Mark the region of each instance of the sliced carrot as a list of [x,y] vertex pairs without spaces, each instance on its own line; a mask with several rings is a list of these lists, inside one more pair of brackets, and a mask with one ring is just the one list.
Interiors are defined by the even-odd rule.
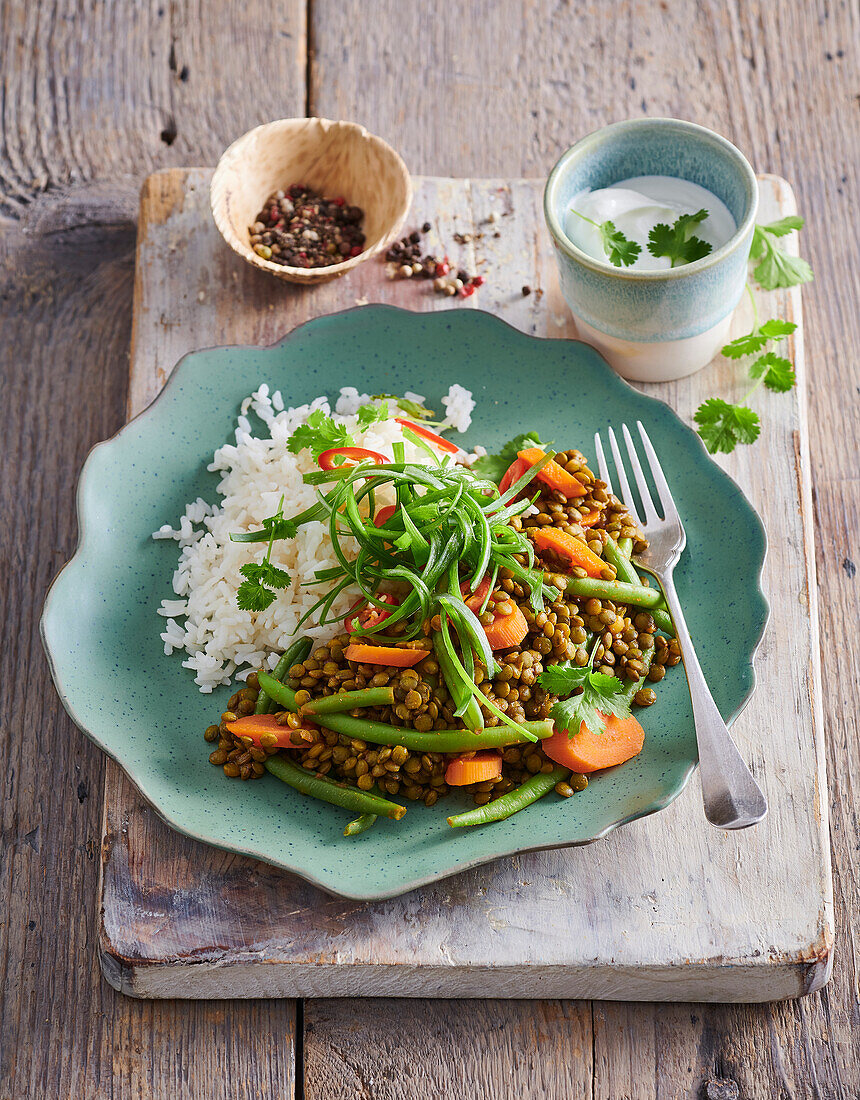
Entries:
[[598,511],[592,511],[582,516],[578,522],[580,527],[589,528],[595,525],[599,520],[602,513]]
[[481,750],[468,757],[459,757],[449,762],[445,775],[445,782],[452,786],[458,786],[484,782],[497,778],[502,774],[502,760],[498,752],[487,750]]
[[490,580],[489,576],[485,576],[479,583],[474,592],[471,592],[467,581],[463,581],[460,586],[461,594],[467,607],[474,612],[477,613],[483,604],[490,588]]
[[528,624],[522,612],[518,606],[514,605],[515,609],[513,613],[507,616],[496,615],[493,622],[485,628],[487,639],[492,650],[506,649],[520,644],[528,633]]
[[[559,491],[568,499],[587,495],[584,486],[558,463],[552,460],[537,473],[536,478],[553,489]],[[531,467],[546,457],[546,453],[539,448],[531,448],[518,452],[518,457]]]
[[412,667],[428,656],[430,649],[407,649],[374,645],[352,642],[344,649],[344,654],[347,660],[359,663],[374,664],[385,666],[402,667]]
[[499,490],[500,494],[505,493],[507,489],[522,477],[529,468],[529,463],[518,457],[508,468],[504,474],[499,484]]
[[581,540],[557,528],[547,527],[530,528],[529,534],[539,550],[550,550],[559,556],[568,560],[571,565],[584,569],[590,577],[600,578],[606,563],[600,558]]
[[567,730],[558,730],[549,738],[541,741],[541,748],[550,759],[581,774],[590,773],[620,764],[637,755],[643,747],[645,734],[641,725],[635,717],[621,718],[611,715],[606,717],[606,727],[602,734],[596,735],[582,722],[579,732],[570,737]]
[[274,714],[247,715],[226,724],[231,733],[256,747],[265,749],[302,747],[294,744],[291,737],[295,733],[304,731],[309,734],[318,728],[311,723],[304,721],[299,730],[278,723]]

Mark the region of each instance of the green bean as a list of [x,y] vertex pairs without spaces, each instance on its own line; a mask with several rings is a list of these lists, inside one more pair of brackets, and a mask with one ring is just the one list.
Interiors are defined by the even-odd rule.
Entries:
[[344,836],[347,837],[359,835],[369,829],[377,821],[377,815],[370,813],[363,813],[359,817],[348,823],[344,830]]
[[399,820],[407,812],[406,808],[383,798],[310,772],[280,755],[274,755],[267,758],[264,765],[269,772],[288,785],[304,794],[361,814],[372,814]]
[[632,704],[634,696],[641,685],[645,683],[651,665],[655,654],[655,649],[653,648],[644,651],[640,660],[644,670],[642,676],[638,679],[626,684],[622,692],[619,693],[619,698],[626,700],[628,706]]
[[[315,716],[314,721],[319,725],[349,737],[384,745],[401,745],[413,752],[461,752],[523,743],[523,739],[513,728],[503,725],[487,728],[477,733],[461,729],[448,729],[423,732],[408,728],[403,728],[341,714]],[[291,689],[264,673],[258,673],[260,683],[276,702],[288,710],[296,712],[295,694]],[[554,728],[551,720],[526,721],[519,723],[539,740],[551,736]]]
[[656,608],[662,604],[663,598],[660,591],[637,584],[618,581],[610,581],[588,577],[572,577],[567,581],[566,592],[570,595],[582,598],[610,599],[618,603],[635,605],[650,609]]
[[571,770],[557,765],[550,773],[539,773],[532,776],[516,789],[482,806],[448,817],[448,824],[453,827],[458,827],[485,824],[506,819],[513,814],[537,801],[554,788],[556,784],[568,778]]
[[302,716],[311,716],[344,712],[357,708],[393,705],[395,701],[394,688],[390,686],[386,686],[342,692],[329,696],[313,699],[302,705],[298,713]]
[[[615,566],[621,581],[637,585],[641,584],[639,576],[628,555],[624,555],[620,543],[616,544],[612,538],[608,536],[605,544],[604,553],[607,561]],[[675,637],[673,624],[661,594],[661,602],[652,608],[652,616],[657,626],[670,636]]]
[[622,538],[618,540],[617,546],[622,555],[629,561],[632,555],[633,547],[633,540],[630,538]]
[[[434,632],[433,645],[443,682],[453,698],[458,710],[466,703],[462,716],[465,725],[475,732],[483,728],[484,720],[480,706],[468,686],[468,681],[459,673],[445,643],[444,632]],[[443,610],[442,615],[448,614]],[[468,695],[468,703],[465,702]]]
[[[273,670],[271,675],[277,680],[281,680],[293,665],[302,662],[308,655],[312,647],[312,640],[308,638],[299,638],[291,644],[282,656]],[[264,690],[260,690],[257,699],[254,714],[260,714],[269,713],[271,700]]]

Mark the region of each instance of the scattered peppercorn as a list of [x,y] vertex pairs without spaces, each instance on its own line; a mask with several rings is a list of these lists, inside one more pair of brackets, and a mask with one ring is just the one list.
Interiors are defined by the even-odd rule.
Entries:
[[523,285],[521,291],[523,297],[528,297],[532,292],[532,288],[528,285]]
[[296,183],[269,196],[249,229],[251,245],[256,254],[277,264],[303,268],[317,268],[331,265],[361,254],[367,241],[361,227],[365,215],[361,207],[348,205],[343,197],[324,198],[305,185]]
[[[389,278],[410,278],[416,276],[433,280],[433,288],[437,293],[464,298],[472,296],[486,281],[484,275],[472,275],[464,269],[454,270],[447,254],[440,258],[428,253],[422,255],[421,236],[432,229],[431,222],[425,221],[418,230],[412,230],[399,240],[392,243],[385,254],[385,260],[392,265],[389,269]],[[458,244],[481,239],[483,234],[458,233],[453,235]]]

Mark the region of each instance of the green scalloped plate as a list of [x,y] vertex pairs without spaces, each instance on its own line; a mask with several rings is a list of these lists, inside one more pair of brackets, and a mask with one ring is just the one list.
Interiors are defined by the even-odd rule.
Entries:
[[469,310],[422,314],[373,305],[312,320],[272,347],[226,347],[198,351],[183,357],[157,401],[111,439],[95,447],[85,463],[78,488],[79,547],[50,589],[42,619],[43,638],[57,690],[73,721],[117,762],[162,817],[174,828],[198,840],[273,863],[339,896],[369,900],[393,896],[484,862],[523,851],[589,843],[627,822],[662,809],[679,795],[698,762],[687,683],[680,667],[661,684],[656,705],[645,712],[646,744],[638,758],[594,777],[585,791],[566,801],[551,796],[506,821],[482,828],[451,830],[445,815],[468,804],[467,796],[452,796],[433,809],[411,803],[402,822],[382,821],[355,840],[342,837],[347,813],[299,795],[271,777],[252,783],[229,782],[209,764],[202,731],[223,708],[231,689],[200,695],[178,655],[164,656],[156,608],[170,589],[177,547],[149,536],[164,523],[173,523],[191,498],[215,499],[216,476],[205,471],[212,452],[230,436],[240,401],[265,381],[294,406],[348,383],[367,393],[421,391],[432,408],[453,381],[471,388],[478,404],[465,443],[492,449],[526,428],[589,454],[595,430],[641,419],[659,451],[689,538],[675,577],[706,676],[722,714],[730,721],[739,713],[754,689],[753,657],[769,613],[759,583],[767,542],[760,520],[735,483],[709,458],[697,436],[664,403],[639,393],[617,377],[593,349],[579,342],[528,337],[487,313]]

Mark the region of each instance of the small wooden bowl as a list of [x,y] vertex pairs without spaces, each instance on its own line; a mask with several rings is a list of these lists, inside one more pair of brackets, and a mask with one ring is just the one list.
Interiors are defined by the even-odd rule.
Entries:
[[[222,156],[213,175],[209,196],[216,225],[231,248],[254,266],[286,281],[314,285],[338,277],[384,249],[396,236],[408,212],[412,196],[411,180],[403,160],[388,144],[358,124],[317,118],[280,119],[254,128],[235,141]],[[363,253],[326,267],[302,268],[276,264],[257,255],[250,244],[249,230],[268,195],[296,183],[305,184],[327,198],[343,195],[348,203],[364,209],[362,229],[367,238]]]

